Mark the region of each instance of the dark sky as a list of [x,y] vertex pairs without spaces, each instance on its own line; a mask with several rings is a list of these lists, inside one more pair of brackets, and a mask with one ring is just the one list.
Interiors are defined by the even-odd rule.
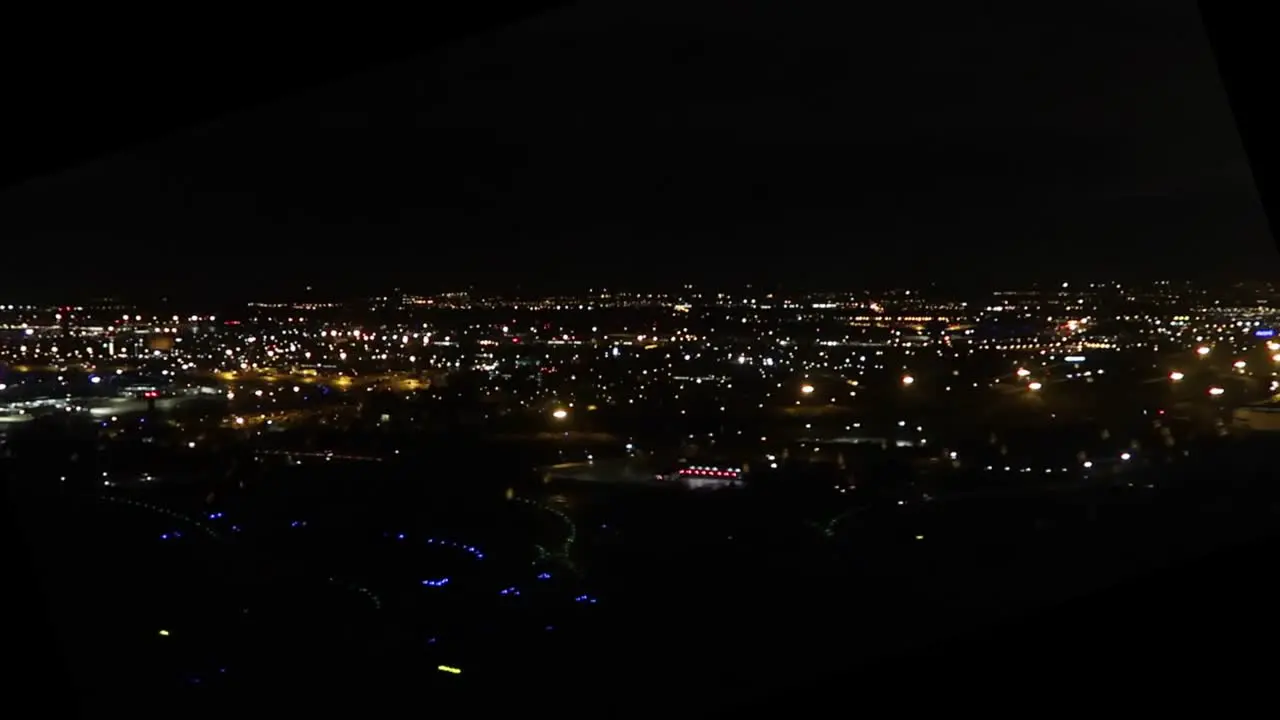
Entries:
[[[749,281],[848,287],[870,282],[1171,277],[1235,278],[1274,275],[1280,264],[1192,1],[988,4],[999,11],[939,10],[940,3],[837,14],[830,2],[609,1],[575,6],[402,64],[228,118],[0,194],[4,232],[22,261],[58,256],[58,263],[35,263],[23,277],[47,289],[137,290],[269,296],[309,284],[325,290],[448,287],[473,282],[494,286],[622,286],[684,281],[730,284]],[[108,259],[133,259],[155,271],[103,274]]]

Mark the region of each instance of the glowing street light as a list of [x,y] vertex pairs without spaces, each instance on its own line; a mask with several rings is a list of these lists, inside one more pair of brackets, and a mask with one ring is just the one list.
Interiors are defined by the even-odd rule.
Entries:
[[1169,379],[1174,382],[1177,382],[1183,380],[1185,376],[1182,372],[1178,371],[1174,371],[1169,374]]
[[903,385],[910,385],[915,382],[914,378],[910,375],[905,375],[901,381]]
[[1224,394],[1225,390],[1220,387],[1210,387],[1208,393],[1212,396],[1220,396]]
[[812,394],[815,390],[814,386],[808,384],[804,384],[800,389],[801,393],[806,394]]
[[1202,356],[1207,356],[1210,352],[1210,348],[1206,346],[1201,346],[1196,349],[1196,354]]
[[1032,381],[1028,386],[1029,390],[1034,391],[1039,391],[1043,387],[1042,383],[1037,381]]
[[562,420],[566,418],[568,414],[567,410],[563,409],[556,409],[552,414],[553,417],[558,420]]

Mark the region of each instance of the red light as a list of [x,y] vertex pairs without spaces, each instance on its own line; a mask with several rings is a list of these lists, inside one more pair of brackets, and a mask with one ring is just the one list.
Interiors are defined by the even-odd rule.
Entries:
[[144,391],[144,397],[149,398],[154,398],[158,397],[158,393],[155,391]]

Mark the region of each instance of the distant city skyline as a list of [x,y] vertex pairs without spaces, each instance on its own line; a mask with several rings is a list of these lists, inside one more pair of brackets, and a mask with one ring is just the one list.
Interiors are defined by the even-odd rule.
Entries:
[[469,295],[477,299],[496,298],[597,297],[603,294],[628,295],[652,294],[665,297],[723,295],[727,297],[802,297],[822,295],[865,295],[869,297],[883,297],[909,293],[930,297],[978,297],[1011,292],[1106,292],[1121,289],[1133,289],[1144,292],[1166,289],[1174,293],[1181,289],[1218,294],[1236,289],[1245,292],[1276,292],[1280,285],[1269,278],[1243,279],[1227,280],[1055,280],[1015,283],[1003,283],[992,280],[985,284],[937,283],[912,284],[889,282],[842,287],[794,283],[749,284],[699,284],[677,283],[643,286],[617,284],[607,287],[558,287],[548,288],[477,284],[434,287],[371,287],[366,290],[306,287],[295,290],[277,287],[273,293],[245,287],[238,295],[226,294],[211,296],[200,293],[164,293],[153,290],[130,290],[114,293],[67,293],[50,290],[42,293],[9,292],[0,298],[0,310],[8,303],[46,306],[120,303],[126,306],[155,307],[171,305],[176,308],[200,309],[221,308],[233,309],[262,304],[320,303],[327,304],[364,304],[377,299]]

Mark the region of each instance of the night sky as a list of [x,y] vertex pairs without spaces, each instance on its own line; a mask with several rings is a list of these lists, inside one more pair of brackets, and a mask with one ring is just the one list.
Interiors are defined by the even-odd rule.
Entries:
[[147,292],[276,297],[310,284],[320,292],[362,292],[398,286],[423,291],[476,283],[493,288],[655,287],[689,281],[726,286],[747,282],[842,288],[869,283],[973,282],[1011,284],[1035,280],[1268,277],[1280,265],[1194,4],[1188,0],[1075,4],[1011,3],[998,12],[938,8],[942,3],[838,16],[830,3],[610,1],[571,7],[374,72],[215,122],[0,194],[9,258],[26,266],[23,282],[49,292]]

